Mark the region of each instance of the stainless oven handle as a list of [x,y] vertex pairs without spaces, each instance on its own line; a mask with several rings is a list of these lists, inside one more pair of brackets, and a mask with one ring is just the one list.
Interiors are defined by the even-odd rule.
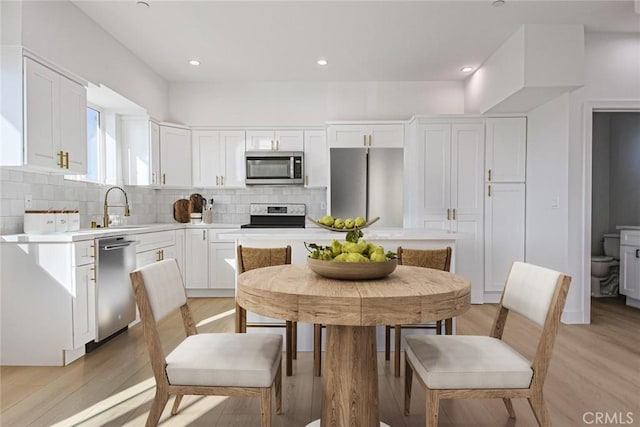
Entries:
[[134,245],[138,243],[137,241],[126,241],[121,243],[115,244],[105,245],[102,249],[106,251],[116,250],[125,248]]
[[295,158],[296,157],[292,156],[290,158],[290,169],[289,176],[290,178],[294,178],[294,162]]

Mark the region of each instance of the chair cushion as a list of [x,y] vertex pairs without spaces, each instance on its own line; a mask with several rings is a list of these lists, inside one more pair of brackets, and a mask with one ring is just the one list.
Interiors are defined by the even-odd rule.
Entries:
[[193,334],[188,337],[165,358],[167,363],[166,370],[169,382],[173,385],[219,386],[242,387],[270,387],[281,362],[282,344],[282,336],[274,334],[245,334],[225,333]]
[[480,389],[503,388],[529,388],[533,373],[530,362],[507,344],[496,338],[481,336],[437,336],[411,335],[406,337],[406,355],[412,363],[416,372],[430,389]]

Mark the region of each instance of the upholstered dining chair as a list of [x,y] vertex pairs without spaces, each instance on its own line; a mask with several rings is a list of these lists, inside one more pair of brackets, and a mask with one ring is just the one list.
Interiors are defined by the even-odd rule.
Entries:
[[[244,247],[238,244],[237,251],[237,274],[258,268],[287,264],[291,264],[291,246],[279,248],[262,248]],[[241,333],[246,333],[247,327],[252,327],[256,326],[265,327],[285,327],[285,342],[286,376],[292,376],[292,361],[297,359],[297,322],[289,321],[265,324],[255,324],[247,323],[246,318],[246,310],[236,303],[236,332]],[[318,349],[314,346],[314,356],[319,353]]]
[[[414,372],[426,393],[426,427],[435,427],[438,423],[439,403],[441,399],[502,398],[510,417],[515,419],[515,413],[511,402],[511,398],[527,398],[539,426],[551,426],[551,421],[543,398],[543,387],[553,348],[570,283],[571,277],[550,269],[520,262],[514,262],[508,275],[491,331],[490,336],[423,336],[413,335],[406,337],[405,358],[405,415],[409,415],[412,380]],[[518,313],[542,328],[534,358],[531,362],[501,339],[510,310]]]
[[[398,264],[401,265],[416,266],[446,271],[450,271],[452,251],[451,247],[439,249],[404,249],[398,246],[397,250]],[[395,325],[394,356],[394,373],[396,377],[400,377],[400,363],[401,332],[403,328],[420,329],[435,329],[437,335],[441,334],[442,328],[442,320],[434,323],[414,325]],[[387,325],[385,328],[385,359],[390,360],[390,336],[391,326]],[[447,335],[452,335],[452,319],[445,319],[445,330]]]
[[[216,395],[261,397],[261,427],[270,427],[272,390],[275,389],[277,414],[281,412],[281,376],[282,336],[275,334],[259,334],[243,335],[232,333],[210,333],[198,334],[188,303],[178,265],[176,259],[168,259],[142,267],[130,273],[131,280],[139,310],[145,338],[156,383],[156,391],[146,423],[147,427],[157,425],[170,396],[176,395],[171,414],[177,414],[183,395]],[[157,323],[179,307],[186,336],[168,355],[164,353]]]

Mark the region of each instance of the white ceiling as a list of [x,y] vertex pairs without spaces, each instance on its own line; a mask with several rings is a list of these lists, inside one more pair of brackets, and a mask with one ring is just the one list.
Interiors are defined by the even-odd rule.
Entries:
[[[491,0],[456,1],[295,1],[281,2],[267,1],[247,2],[147,0],[149,8],[138,7],[135,0],[121,1],[74,1],[76,5],[165,79],[171,82],[282,81],[396,81],[461,80],[468,76],[459,70],[466,65],[477,67],[522,24],[585,24],[587,31],[640,32],[640,14],[634,12],[634,1],[595,0],[585,1],[535,1],[509,0],[501,7],[492,7]],[[190,58],[198,58],[203,65],[197,68],[186,64]],[[319,57],[327,58],[330,64],[323,68],[315,64]]]

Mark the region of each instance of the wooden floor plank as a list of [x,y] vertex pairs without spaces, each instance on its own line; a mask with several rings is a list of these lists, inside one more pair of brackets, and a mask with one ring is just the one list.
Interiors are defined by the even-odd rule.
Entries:
[[[154,384],[140,324],[129,330],[83,358],[66,367],[0,367],[0,424],[4,426],[143,426],[154,394]],[[624,305],[623,299],[593,299],[592,325],[561,325],[544,391],[554,426],[584,425],[582,417],[585,412],[633,412],[635,425],[640,425],[640,311]],[[258,399],[213,396],[205,397],[185,396],[178,415],[170,416],[171,399],[162,416],[161,426],[254,426],[260,424]],[[303,426],[320,416],[321,379],[313,376],[312,354],[300,352],[294,364],[294,376],[283,378],[283,415],[273,417],[274,427]],[[511,421],[501,400],[470,400],[442,401],[440,409],[440,426],[536,426],[535,420],[526,400],[513,401],[517,419]],[[379,352],[378,361],[381,419],[395,427],[424,426],[424,393],[414,380],[411,415],[403,416],[404,380],[393,375],[393,366]],[[200,332],[231,332],[234,328],[233,316],[234,300],[229,298],[200,298],[189,300]],[[495,304],[475,305],[458,320],[458,334],[488,334],[495,312]],[[504,339],[530,358],[534,354],[536,330],[528,321],[515,316],[507,323]],[[171,350],[184,336],[177,315],[161,321],[160,328],[165,350]]]

